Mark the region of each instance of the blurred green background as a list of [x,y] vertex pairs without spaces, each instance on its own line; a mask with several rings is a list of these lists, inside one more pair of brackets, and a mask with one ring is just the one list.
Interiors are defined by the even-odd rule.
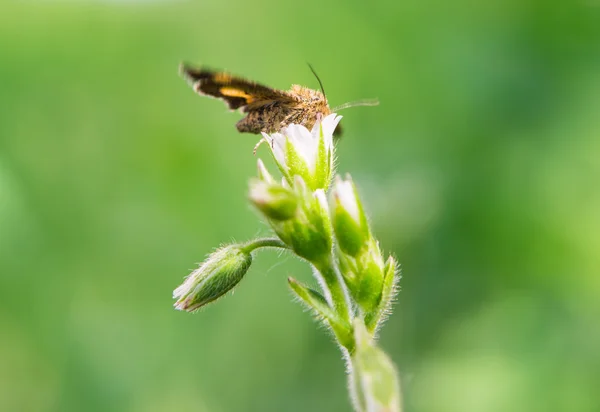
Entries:
[[255,174],[254,137],[236,133],[237,113],[229,113],[221,102],[196,96],[177,74],[180,60],[212,65],[282,89],[296,83],[318,87],[305,62],[315,65],[333,105],[362,98],[379,97],[380,107],[344,110],[345,135],[338,147],[340,173],[353,173],[384,250],[397,256],[403,267],[402,290],[393,315],[381,332],[381,344],[401,370],[406,411],[600,411],[600,3],[596,1],[332,1],[113,1],[4,1],[0,9],[0,411],[349,411],[343,362],[329,336],[293,301],[284,281],[289,274],[310,282],[310,268],[290,257],[263,252],[234,294],[193,316],[173,310],[171,292],[212,248],[231,239],[244,240],[269,231],[246,202],[247,179]]

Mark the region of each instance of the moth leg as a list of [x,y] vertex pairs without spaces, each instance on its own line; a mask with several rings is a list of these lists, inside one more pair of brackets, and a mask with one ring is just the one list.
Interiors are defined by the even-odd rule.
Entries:
[[[260,140],[255,146],[253,150],[253,154],[256,155],[258,149],[263,143],[267,142],[267,138],[264,137],[260,139]],[[273,147],[273,138],[271,141],[271,147]]]

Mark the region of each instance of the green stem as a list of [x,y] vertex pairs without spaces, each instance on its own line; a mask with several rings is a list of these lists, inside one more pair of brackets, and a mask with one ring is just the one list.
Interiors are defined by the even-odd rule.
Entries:
[[330,294],[333,306],[335,311],[342,320],[351,324],[352,316],[349,295],[339,271],[332,258],[328,257],[322,261],[313,263],[315,268],[321,275]]
[[278,238],[258,238],[247,242],[242,248],[245,253],[250,253],[257,249],[262,248],[268,247],[286,249],[290,249],[287,245]]

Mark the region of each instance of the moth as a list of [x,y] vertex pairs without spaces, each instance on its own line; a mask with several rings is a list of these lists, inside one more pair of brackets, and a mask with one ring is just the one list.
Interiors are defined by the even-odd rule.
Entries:
[[[321,90],[315,90],[295,84],[287,91],[275,89],[231,74],[223,71],[216,71],[203,67],[195,67],[185,64],[180,64],[180,73],[197,93],[224,100],[230,110],[239,110],[247,115],[235,124],[239,132],[256,134],[277,132],[293,123],[303,125],[310,130],[319,119],[344,108],[356,106],[370,106],[379,104],[376,100],[366,100],[349,103],[331,109],[328,103],[322,83],[312,66],[308,65],[320,84]],[[339,137],[342,133],[339,124],[334,134]]]

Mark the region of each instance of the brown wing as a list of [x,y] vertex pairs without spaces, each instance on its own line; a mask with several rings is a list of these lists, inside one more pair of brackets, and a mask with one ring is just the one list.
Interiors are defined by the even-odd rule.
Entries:
[[287,93],[287,92],[275,89],[241,78],[237,77],[225,72],[214,71],[209,69],[200,67],[196,68],[183,64],[179,67],[182,75],[190,84],[197,93],[210,96],[224,100],[230,109],[234,110],[239,109],[245,112],[266,105],[275,101],[282,102],[292,102],[296,100]]

